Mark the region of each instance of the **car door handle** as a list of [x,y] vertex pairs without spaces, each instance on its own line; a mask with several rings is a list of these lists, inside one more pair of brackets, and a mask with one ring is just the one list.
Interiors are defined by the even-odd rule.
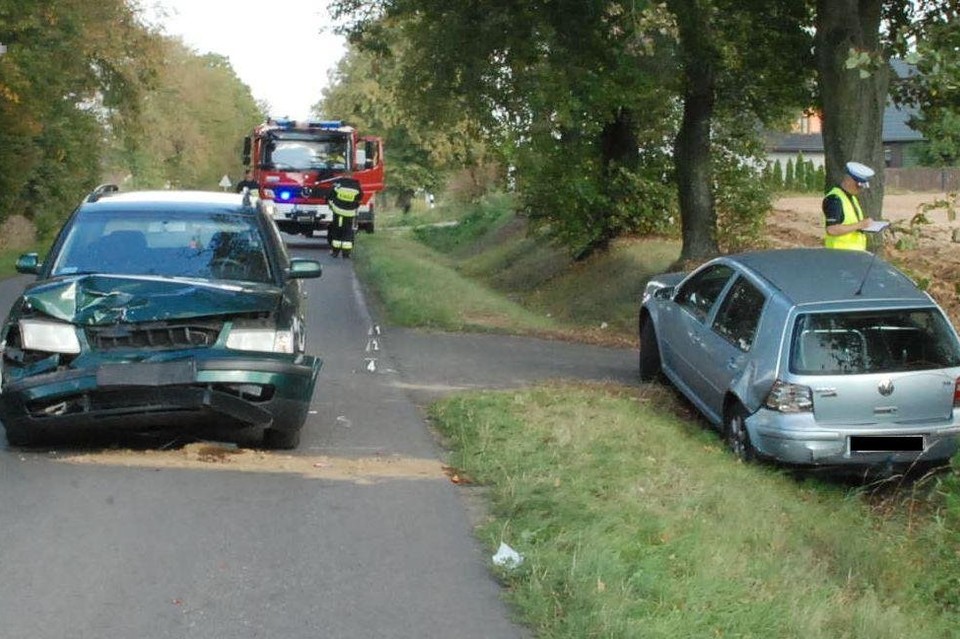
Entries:
[[727,363],[726,367],[730,370],[737,370],[739,367],[739,363],[736,358],[730,358]]

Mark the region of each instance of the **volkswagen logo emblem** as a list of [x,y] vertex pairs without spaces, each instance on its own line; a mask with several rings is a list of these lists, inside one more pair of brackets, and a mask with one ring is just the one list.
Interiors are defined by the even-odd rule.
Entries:
[[883,379],[878,385],[878,390],[881,395],[886,396],[891,395],[894,390],[894,385],[891,379]]

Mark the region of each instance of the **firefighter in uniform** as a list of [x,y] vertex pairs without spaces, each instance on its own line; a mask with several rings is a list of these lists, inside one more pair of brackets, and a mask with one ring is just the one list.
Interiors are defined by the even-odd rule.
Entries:
[[361,186],[358,180],[351,178],[341,178],[333,184],[328,200],[333,216],[328,232],[332,254],[335,258],[342,253],[344,258],[349,258],[353,248],[356,214],[361,202],[362,194]]
[[247,168],[243,179],[239,181],[236,187],[236,192],[241,193],[245,188],[250,190],[251,194],[257,195],[259,192],[259,185],[253,177],[253,171]]
[[874,176],[874,171],[866,165],[856,162],[848,162],[845,166],[846,172],[840,184],[832,188],[823,199],[822,208],[825,218],[825,228],[824,245],[828,248],[855,250],[867,250],[867,238],[863,230],[871,224],[872,219],[864,216],[858,197],[861,190],[869,187],[869,179]]

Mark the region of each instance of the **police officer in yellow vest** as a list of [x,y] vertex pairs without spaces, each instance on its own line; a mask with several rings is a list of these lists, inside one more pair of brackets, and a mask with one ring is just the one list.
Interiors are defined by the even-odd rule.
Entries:
[[341,178],[334,183],[328,197],[328,204],[332,210],[333,216],[328,232],[333,257],[337,257],[342,252],[344,258],[349,258],[352,250],[355,233],[355,218],[362,199],[362,189],[358,180],[351,178]]
[[869,226],[873,219],[864,216],[858,197],[861,190],[869,187],[869,181],[874,175],[874,171],[866,165],[856,162],[848,162],[845,166],[846,172],[839,186],[832,188],[823,199],[822,208],[825,218],[825,232],[824,245],[828,248],[859,250],[867,250],[867,239],[863,230]]

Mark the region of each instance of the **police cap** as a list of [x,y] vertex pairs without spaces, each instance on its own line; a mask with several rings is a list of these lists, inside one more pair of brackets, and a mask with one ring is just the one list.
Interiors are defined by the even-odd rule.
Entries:
[[875,175],[874,170],[861,163],[852,161],[846,163],[845,167],[848,174],[862,187],[868,187],[870,179]]

